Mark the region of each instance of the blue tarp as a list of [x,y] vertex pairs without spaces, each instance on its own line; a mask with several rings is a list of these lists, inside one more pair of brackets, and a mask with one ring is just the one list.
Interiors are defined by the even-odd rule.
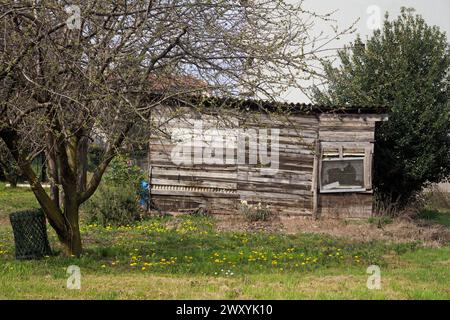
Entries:
[[150,185],[149,185],[148,181],[143,180],[140,184],[140,198],[139,202],[141,206],[148,206],[149,202],[149,189]]

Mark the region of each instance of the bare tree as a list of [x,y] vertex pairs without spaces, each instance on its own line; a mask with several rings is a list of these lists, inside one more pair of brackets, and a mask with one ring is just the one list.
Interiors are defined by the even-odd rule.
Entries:
[[[104,1],[2,1],[0,7],[0,81],[0,137],[19,166],[52,226],[69,254],[79,256],[82,251],[79,223],[79,207],[95,192],[108,165],[124,142],[136,123],[143,122],[148,130],[155,129],[155,123],[149,120],[152,110],[169,100],[182,99],[188,95],[205,93],[222,96],[245,94],[271,99],[284,89],[314,74],[315,51],[317,39],[310,36],[310,30],[316,19],[329,19],[329,15],[320,16],[302,9],[302,4],[292,5],[284,1],[249,0],[177,1],[173,0],[145,1],[124,0]],[[86,163],[88,146],[94,134],[100,134],[106,145],[102,159],[88,181]],[[44,190],[30,163],[36,154],[43,152],[46,156],[51,184],[50,194]],[[198,79],[202,85],[196,86],[173,85],[179,79]]]

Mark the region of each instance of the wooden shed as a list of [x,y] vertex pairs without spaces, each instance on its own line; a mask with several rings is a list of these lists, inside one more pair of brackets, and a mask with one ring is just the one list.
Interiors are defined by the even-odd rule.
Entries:
[[[165,211],[184,211],[203,207],[215,214],[233,214],[241,201],[266,204],[272,212],[279,214],[345,217],[371,217],[373,204],[372,175],[375,123],[387,119],[384,108],[352,107],[333,107],[320,105],[272,103],[265,101],[209,98],[207,108],[211,109],[210,114],[203,112],[197,113],[190,108],[186,110],[184,116],[173,120],[159,116],[153,120],[164,122],[160,127],[165,134],[156,133],[150,138],[147,162],[151,199],[156,206]],[[226,106],[227,110],[241,109],[240,115],[223,117],[214,111],[219,101],[222,108]]]

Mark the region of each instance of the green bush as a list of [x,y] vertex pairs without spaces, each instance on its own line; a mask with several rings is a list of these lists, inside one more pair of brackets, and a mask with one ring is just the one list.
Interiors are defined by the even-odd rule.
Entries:
[[88,223],[97,223],[105,226],[110,225],[115,226],[128,225],[140,220],[141,220],[143,212],[139,205],[137,196],[134,189],[102,184],[92,198],[87,202],[84,208],[86,215],[86,219]]
[[107,171],[99,188],[91,199],[85,205],[83,209],[86,215],[86,219],[88,223],[97,223],[105,226],[110,225],[114,226],[127,225],[131,224],[142,219],[143,211],[139,204],[139,184],[144,178],[142,170],[137,166],[130,164],[130,159],[123,155],[118,155],[111,163]]
[[127,156],[123,155],[117,155],[111,162],[104,176],[104,182],[110,185],[130,187],[132,187],[138,194],[140,181],[144,180],[145,176],[140,168],[136,165],[130,164],[131,160]]

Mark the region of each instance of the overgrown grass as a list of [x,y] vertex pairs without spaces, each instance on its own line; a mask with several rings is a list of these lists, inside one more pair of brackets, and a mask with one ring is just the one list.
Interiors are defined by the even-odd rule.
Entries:
[[[347,298],[378,299],[400,298],[441,299],[450,299],[450,248],[424,248],[418,243],[393,244],[379,241],[362,242],[311,234],[300,234],[290,235],[279,233],[251,232],[216,232],[214,218],[199,216],[185,216],[181,217],[152,218],[134,226],[116,227],[104,227],[93,224],[82,224],[82,231],[85,251],[81,258],[58,256],[60,248],[53,231],[49,230],[50,241],[57,254],[37,261],[18,261],[13,258],[14,248],[10,224],[0,224],[0,298],[13,299],[40,298],[149,299],[205,299],[306,299],[310,298],[327,299]],[[29,191],[6,191],[18,197],[5,199],[2,192],[0,199],[9,208],[1,213],[18,210],[36,206]],[[382,290],[369,290],[366,286],[367,277],[366,270],[370,264],[380,265],[382,274]],[[66,270],[69,265],[80,266],[82,275],[82,290],[67,290],[66,285],[67,277]]]
[[[319,235],[309,234],[286,235],[258,232],[252,233],[216,232],[213,227],[214,222],[212,218],[185,216],[179,218],[155,218],[134,226],[104,228],[97,225],[83,226],[82,233],[86,243],[85,253],[80,260],[60,257],[47,257],[44,262],[36,262],[36,268],[49,263],[67,265],[74,262],[84,268],[104,272],[150,272],[177,274],[190,274],[214,276],[238,275],[263,273],[276,273],[307,272],[330,267],[368,265],[372,264],[385,265],[383,255],[390,252],[400,254],[415,249],[418,243],[396,244],[388,244],[381,242],[356,242]],[[1,233],[1,242],[4,249],[3,260],[12,261],[13,243],[10,232]],[[51,233],[52,243],[56,243],[56,237]]]
[[388,216],[378,216],[376,217],[370,217],[368,220],[369,223],[377,225],[385,225],[393,223],[393,218]]
[[[315,298],[325,299],[346,298],[380,299],[397,298],[450,298],[449,279],[450,248],[424,249],[418,243],[390,244],[382,242],[356,242],[319,235],[303,234],[291,235],[263,233],[215,232],[213,218],[185,216],[181,218],[156,218],[134,226],[105,228],[94,225],[84,225],[85,253],[81,258],[54,256],[35,261],[17,261],[13,259],[13,244],[9,226],[3,226],[0,230],[0,243],[3,252],[0,256],[0,298],[89,298],[104,299],[127,298],[233,298],[282,299]],[[82,291],[65,289],[67,276],[66,270],[69,265],[79,265],[82,273]],[[382,290],[369,290],[366,286],[367,277],[366,268],[372,264],[380,265],[382,272]],[[56,240],[54,234],[50,233],[51,242],[55,246]]]
[[450,194],[442,192],[437,189],[431,189],[425,196],[425,207],[418,213],[418,218],[432,221],[436,223],[444,225],[450,228]]
[[436,222],[436,223],[444,225],[450,228],[450,211],[433,209],[429,208],[428,208],[421,210],[418,215],[418,218],[422,219],[429,220]]

